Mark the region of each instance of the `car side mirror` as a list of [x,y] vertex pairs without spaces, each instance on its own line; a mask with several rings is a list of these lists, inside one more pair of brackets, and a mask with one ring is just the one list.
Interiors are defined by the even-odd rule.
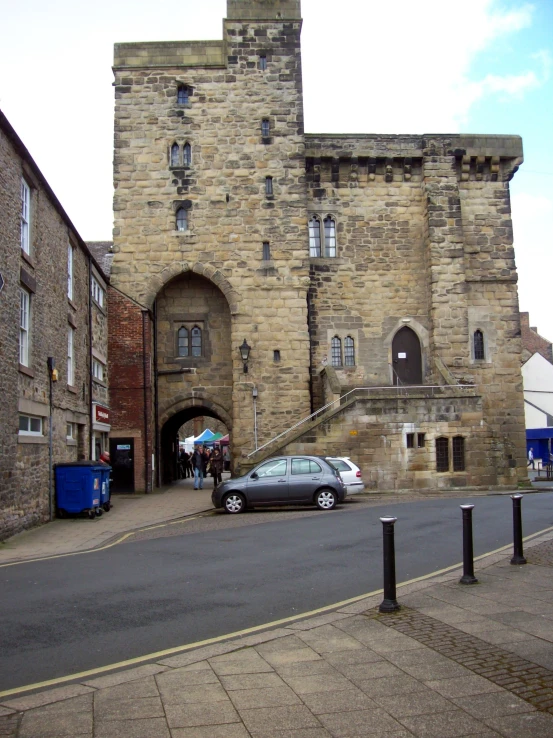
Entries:
[[258,476],[257,472],[253,472],[251,475],[251,479],[255,479],[254,480],[258,479]]

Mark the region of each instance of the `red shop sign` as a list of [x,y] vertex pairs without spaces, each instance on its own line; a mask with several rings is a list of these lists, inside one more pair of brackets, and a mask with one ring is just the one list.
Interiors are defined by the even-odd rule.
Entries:
[[95,409],[95,422],[106,424],[109,424],[109,409],[96,404]]

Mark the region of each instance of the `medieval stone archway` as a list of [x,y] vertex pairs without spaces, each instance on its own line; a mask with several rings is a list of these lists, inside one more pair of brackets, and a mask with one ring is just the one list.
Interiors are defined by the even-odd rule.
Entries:
[[155,336],[156,418],[159,468],[161,473],[158,482],[167,483],[175,478],[178,429],[187,421],[200,416],[217,418],[230,430],[232,426],[233,380],[233,362],[231,348],[232,319],[230,305],[225,295],[217,285],[205,277],[189,270],[175,276],[160,289],[155,300]]
[[224,423],[229,433],[232,429],[232,421],[227,412],[216,403],[206,398],[195,397],[179,403],[160,418],[160,442],[159,447],[161,478],[161,484],[169,484],[178,478],[177,469],[179,446],[178,432],[181,427],[189,421],[199,417],[212,418]]

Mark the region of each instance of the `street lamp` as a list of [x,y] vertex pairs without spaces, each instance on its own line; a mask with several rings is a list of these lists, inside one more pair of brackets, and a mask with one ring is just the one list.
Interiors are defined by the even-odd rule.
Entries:
[[243,342],[239,348],[240,355],[243,362],[243,367],[244,373],[248,373],[248,361],[251,349],[251,348],[244,338]]

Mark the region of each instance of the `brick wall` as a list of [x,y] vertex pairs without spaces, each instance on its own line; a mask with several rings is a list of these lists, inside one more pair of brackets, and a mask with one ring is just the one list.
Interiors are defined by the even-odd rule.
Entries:
[[540,335],[535,327],[530,326],[529,312],[520,312],[521,336],[523,351],[523,360],[527,360],[535,353],[540,353],[548,362],[553,363],[553,352],[552,343]]

